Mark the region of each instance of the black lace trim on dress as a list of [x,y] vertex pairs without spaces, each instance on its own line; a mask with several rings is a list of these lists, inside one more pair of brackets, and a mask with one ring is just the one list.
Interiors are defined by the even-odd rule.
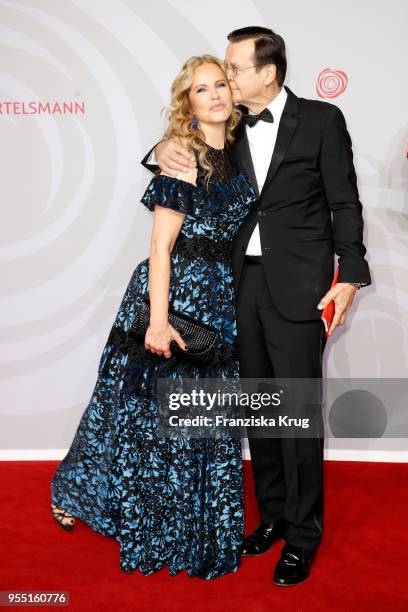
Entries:
[[[208,161],[214,169],[210,179],[210,184],[214,181],[224,182],[238,175],[239,173],[239,169],[236,162],[230,145],[226,144],[224,149],[215,149],[207,145],[207,150],[206,157]],[[206,185],[206,177],[207,171],[198,165],[196,184],[199,185]]]
[[211,262],[215,262],[221,259],[230,259],[232,250],[232,241],[228,240],[222,240],[216,241],[205,236],[194,235],[193,237],[189,238],[183,234],[179,233],[173,249],[173,253],[179,253],[188,258],[193,259],[197,257],[202,257]]

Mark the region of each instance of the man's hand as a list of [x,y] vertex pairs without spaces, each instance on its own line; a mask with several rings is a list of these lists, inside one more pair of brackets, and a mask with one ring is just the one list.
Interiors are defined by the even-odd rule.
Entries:
[[156,160],[162,172],[167,174],[176,178],[180,172],[186,173],[196,166],[196,160],[194,154],[191,152],[182,144],[175,139],[161,141],[155,148],[155,154]]
[[345,323],[347,313],[353,301],[357,288],[346,283],[337,283],[334,287],[330,289],[318,304],[317,308],[322,310],[330,301],[334,300],[335,306],[335,311],[332,323],[328,332],[328,336],[332,335],[336,327]]

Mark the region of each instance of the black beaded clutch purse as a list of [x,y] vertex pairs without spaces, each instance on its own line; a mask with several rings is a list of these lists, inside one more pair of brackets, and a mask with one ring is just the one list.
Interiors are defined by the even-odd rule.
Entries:
[[[186,351],[180,348],[174,340],[170,342],[170,349],[177,355],[199,364],[205,364],[208,360],[215,343],[218,336],[218,331],[201,322],[195,320],[180,313],[169,307],[168,312],[168,319],[171,325],[178,331],[188,347]],[[150,302],[145,298],[142,303],[137,306],[134,319],[132,324],[127,333],[140,341],[144,341],[145,336],[150,320]]]

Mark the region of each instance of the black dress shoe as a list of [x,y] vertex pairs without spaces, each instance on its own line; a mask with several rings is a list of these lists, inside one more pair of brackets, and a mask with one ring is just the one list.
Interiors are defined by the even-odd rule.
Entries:
[[282,519],[272,524],[262,523],[257,527],[253,533],[244,538],[241,548],[241,556],[258,556],[266,552],[271,546],[275,542],[283,537],[286,531],[286,524]]
[[314,551],[309,551],[303,548],[295,547],[287,543],[283,548],[281,553],[281,557],[276,566],[274,576],[274,584],[281,586],[291,586],[303,582],[309,575],[314,555]]

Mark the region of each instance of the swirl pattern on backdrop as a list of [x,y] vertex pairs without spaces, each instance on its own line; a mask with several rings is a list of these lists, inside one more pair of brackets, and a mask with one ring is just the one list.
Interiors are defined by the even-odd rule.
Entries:
[[348,76],[344,71],[338,70],[332,70],[329,68],[325,68],[318,76],[316,87],[317,94],[322,98],[336,98],[346,90],[348,82]]

